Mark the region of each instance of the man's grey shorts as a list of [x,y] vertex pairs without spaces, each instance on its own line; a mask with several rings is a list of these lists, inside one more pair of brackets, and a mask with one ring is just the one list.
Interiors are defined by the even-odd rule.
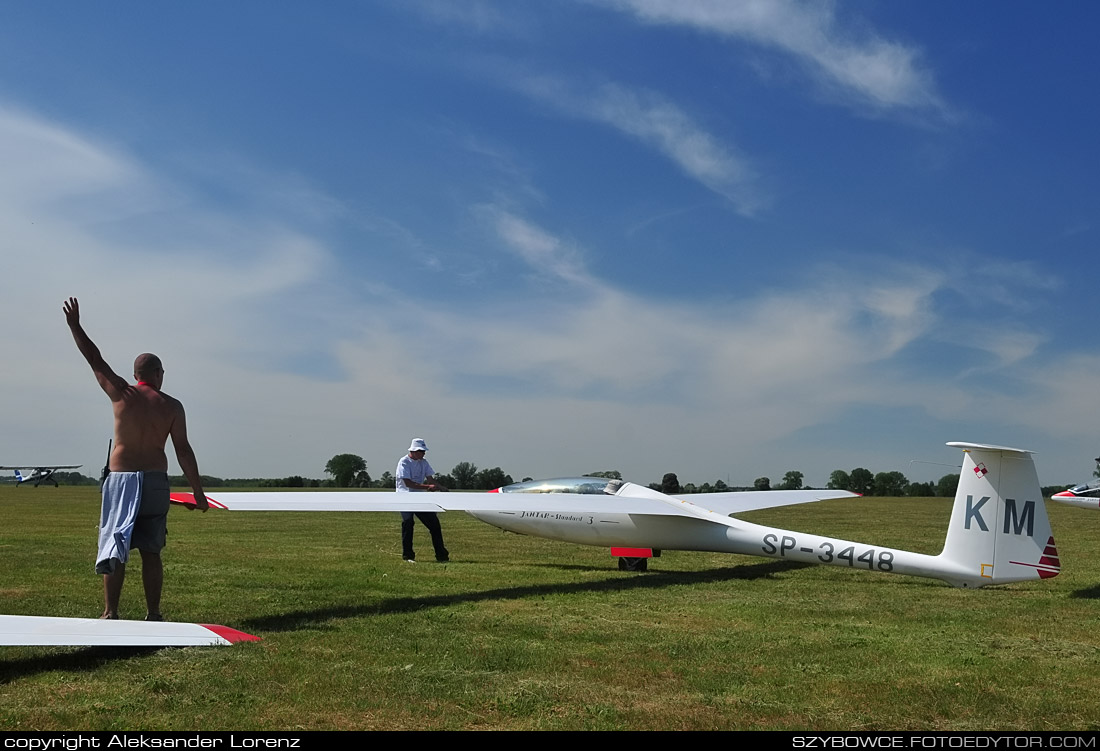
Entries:
[[165,547],[167,531],[167,516],[170,506],[170,488],[167,473],[158,471],[145,471],[142,477],[142,496],[131,541],[131,548],[151,553],[158,553]]

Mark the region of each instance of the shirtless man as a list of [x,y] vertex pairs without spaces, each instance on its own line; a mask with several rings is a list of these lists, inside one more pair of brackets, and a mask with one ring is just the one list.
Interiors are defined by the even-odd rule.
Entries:
[[167,476],[168,462],[164,449],[167,438],[171,435],[178,462],[194,493],[197,508],[205,512],[209,507],[203,489],[195,455],[188,441],[184,409],[179,401],[160,391],[164,373],[159,357],[147,353],[138,356],[134,364],[135,385],[131,385],[112,370],[80,324],[78,300],[72,297],[62,305],[66,319],[78,348],[90,365],[100,386],[112,401],[114,416],[114,440],[108,463],[109,473],[103,485],[103,504],[101,513],[100,554],[107,556],[97,560],[96,572],[104,575],[105,609],[102,618],[117,619],[128,551],[113,530],[134,523],[130,546],[140,549],[142,560],[142,577],[147,606],[147,620],[161,620],[160,601],[163,582],[163,568],[160,553],[166,538],[166,519],[170,502]]

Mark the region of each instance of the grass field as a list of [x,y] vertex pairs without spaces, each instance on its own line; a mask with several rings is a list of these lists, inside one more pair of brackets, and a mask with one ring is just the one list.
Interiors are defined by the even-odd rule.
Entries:
[[[1028,730],[1100,728],[1100,549],[1100,513],[1047,504],[1065,573],[1049,581],[966,591],[922,579],[717,554],[668,552],[645,574],[620,573],[608,551],[508,534],[456,513],[441,516],[453,562],[406,564],[401,559],[397,514],[170,513],[164,610],[171,620],[220,623],[262,636],[264,641],[216,649],[0,648],[0,730],[224,729],[801,729]],[[102,607],[100,578],[92,574],[98,507],[96,488],[0,488],[0,613],[95,617]],[[762,511],[744,516],[753,521],[932,554],[941,548],[950,506],[948,499],[858,499]],[[137,560],[133,561],[123,600],[124,618],[144,616]],[[432,558],[426,531],[417,524],[417,549],[427,562]]]

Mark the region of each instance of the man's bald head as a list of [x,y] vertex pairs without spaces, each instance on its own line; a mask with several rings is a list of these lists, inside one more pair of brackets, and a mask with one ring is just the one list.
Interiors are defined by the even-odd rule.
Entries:
[[134,377],[139,381],[147,383],[155,388],[160,388],[163,377],[163,368],[160,358],[153,354],[149,353],[143,353],[136,358],[134,364]]

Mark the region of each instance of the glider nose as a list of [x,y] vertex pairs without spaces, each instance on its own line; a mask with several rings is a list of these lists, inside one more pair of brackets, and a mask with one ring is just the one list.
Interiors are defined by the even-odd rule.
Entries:
[[1100,499],[1093,497],[1088,497],[1075,494],[1072,490],[1067,490],[1052,495],[1051,499],[1058,502],[1078,507],[1094,509],[1100,509]]

